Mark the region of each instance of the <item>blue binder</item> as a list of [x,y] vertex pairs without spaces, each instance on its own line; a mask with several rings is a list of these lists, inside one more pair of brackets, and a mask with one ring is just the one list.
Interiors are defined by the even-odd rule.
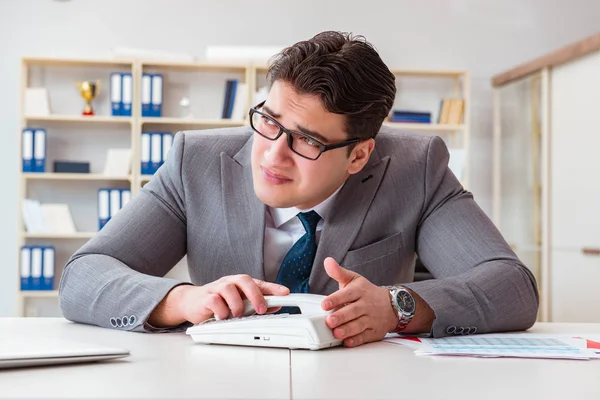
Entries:
[[30,290],[31,270],[31,248],[28,246],[24,246],[21,248],[20,263],[20,267],[21,289],[22,291],[26,290]]
[[153,174],[157,172],[161,165],[162,159],[162,133],[158,132],[152,132],[151,135],[150,160],[150,174]]
[[150,163],[151,143],[151,133],[147,132],[142,132],[141,145],[141,173],[144,175],[151,175]]
[[151,103],[151,116],[156,117],[161,117],[162,113],[163,93],[163,76],[160,74],[152,74]]
[[46,150],[46,131],[43,129],[36,129],[34,132],[34,145],[33,149],[34,163],[34,172],[43,173],[45,172]]
[[122,73],[116,73],[111,73],[110,78],[111,85],[110,87],[111,109],[111,116],[118,116],[122,115]]
[[132,114],[133,85],[132,74],[130,73],[122,73],[122,103],[121,116],[131,116]]
[[162,146],[161,151],[162,153],[160,165],[162,166],[166,161],[168,156],[168,154],[172,146],[174,138],[173,134],[169,132],[166,132],[162,133]]
[[43,249],[43,258],[42,271],[41,290],[53,290],[54,283],[55,269],[55,248],[52,246],[44,246]]
[[147,73],[142,74],[141,91],[141,101],[142,117],[148,117],[152,116],[151,104],[152,84],[152,75]]
[[37,246],[33,246],[31,249],[31,273],[29,286],[29,290],[41,290],[42,281],[43,261],[43,252],[41,247]]
[[110,218],[110,206],[109,189],[98,189],[98,212],[99,230],[101,230],[108,222]]
[[23,172],[34,172],[35,167],[34,166],[34,131],[27,128],[23,130],[22,137],[22,168]]

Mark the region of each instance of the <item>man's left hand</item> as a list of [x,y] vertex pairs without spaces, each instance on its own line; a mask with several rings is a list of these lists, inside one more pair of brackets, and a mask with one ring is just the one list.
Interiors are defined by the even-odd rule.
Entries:
[[325,269],[328,275],[339,283],[339,290],[326,297],[322,303],[322,308],[327,311],[340,308],[328,316],[325,323],[332,329],[335,337],[344,341],[344,345],[348,347],[355,347],[365,343],[381,340],[389,332],[393,331],[398,323],[398,317],[391,304],[389,290],[375,285],[361,275],[343,268],[333,258],[329,257],[324,260]]

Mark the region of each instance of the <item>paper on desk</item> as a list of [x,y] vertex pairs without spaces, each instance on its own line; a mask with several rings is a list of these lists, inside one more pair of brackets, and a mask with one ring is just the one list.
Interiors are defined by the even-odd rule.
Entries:
[[560,335],[520,333],[522,334],[492,334],[458,337],[451,337],[436,339],[405,336],[395,337],[388,336],[384,341],[402,344],[415,349],[415,355],[445,355],[487,357],[549,358],[590,360],[591,359],[600,359],[600,343],[585,335]]

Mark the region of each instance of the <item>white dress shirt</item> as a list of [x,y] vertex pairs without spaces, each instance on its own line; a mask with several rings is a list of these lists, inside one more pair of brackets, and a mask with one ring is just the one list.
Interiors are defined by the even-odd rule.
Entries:
[[341,188],[341,186],[329,197],[319,204],[309,209],[301,210],[295,207],[285,208],[275,208],[267,207],[265,215],[264,260],[264,265],[265,277],[268,282],[275,282],[281,264],[286,254],[291,248],[306,232],[301,222],[297,216],[298,212],[307,212],[313,210],[321,216],[321,220],[318,222],[316,232],[316,242],[318,246],[322,228],[325,221],[331,213],[331,208],[334,199]]

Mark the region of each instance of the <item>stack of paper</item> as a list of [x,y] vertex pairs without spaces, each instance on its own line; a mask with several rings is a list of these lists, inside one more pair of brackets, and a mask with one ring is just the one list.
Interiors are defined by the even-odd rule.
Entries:
[[600,344],[583,336],[532,334],[493,334],[457,337],[450,337],[437,339],[408,337],[397,337],[389,336],[384,340],[389,342],[403,344],[415,349],[415,355],[447,355],[485,357],[551,358],[558,359],[580,359],[585,360],[600,359]]

